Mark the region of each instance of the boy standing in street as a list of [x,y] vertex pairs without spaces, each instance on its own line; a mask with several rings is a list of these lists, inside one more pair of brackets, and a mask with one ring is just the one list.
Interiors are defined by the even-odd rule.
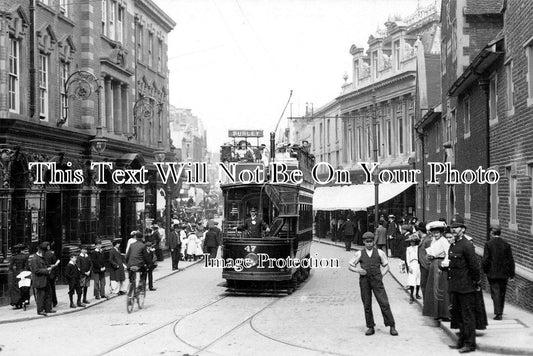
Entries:
[[[387,273],[389,269],[388,262],[385,252],[374,247],[374,234],[371,232],[364,232],[363,239],[365,249],[361,251],[357,251],[354,258],[349,263],[349,269],[353,272],[359,273],[360,277],[359,284],[364,307],[367,330],[365,335],[369,336],[375,333],[374,329],[375,325],[372,309],[372,292],[373,292],[380,307],[384,320],[385,325],[390,327],[390,334],[394,336],[399,335],[395,328],[395,321],[391,311],[386,292],[382,281],[383,275]],[[382,274],[381,267],[385,268]],[[361,266],[357,267],[358,263]]]
[[[71,254],[69,262],[65,268],[64,274],[66,279],[69,286],[69,290],[68,292],[70,303],[70,308],[76,308],[76,306],[81,307],[85,307],[85,304],[82,304],[81,300],[82,296],[82,292],[80,284],[80,280],[81,276],[79,268],[76,263],[78,257],[74,254]],[[77,295],[77,304],[74,304],[73,299],[74,291]]]

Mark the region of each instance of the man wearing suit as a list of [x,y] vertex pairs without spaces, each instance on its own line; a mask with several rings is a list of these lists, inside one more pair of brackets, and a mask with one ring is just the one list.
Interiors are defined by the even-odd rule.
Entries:
[[[52,307],[56,307],[58,303],[57,298],[56,290],[56,286],[57,272],[55,267],[50,271],[49,278],[49,282],[51,298],[51,306],[47,306],[47,309],[51,309]],[[53,250],[51,250],[51,246],[49,242],[44,242],[44,244],[47,244],[47,249],[44,253],[44,258],[48,266],[54,265],[58,260]]]
[[452,305],[452,319],[455,319],[459,325],[460,332],[458,341],[456,345],[450,345],[451,348],[458,349],[460,353],[465,353],[475,351],[476,347],[475,333],[476,327],[475,311],[476,307],[476,292],[480,287],[480,267],[475,253],[474,246],[464,235],[466,228],[464,220],[461,216],[457,215],[452,220],[450,227],[455,238],[455,242],[449,247],[448,289]]
[[255,207],[250,210],[250,218],[245,219],[245,223],[236,230],[241,231],[245,231],[249,234],[247,237],[254,238],[261,238],[262,230],[264,230],[268,233],[270,230],[267,224],[261,219],[257,217],[257,211]]
[[32,286],[35,291],[35,298],[37,306],[37,314],[47,316],[47,313],[56,313],[52,310],[45,310],[46,305],[51,304],[49,301],[51,296],[50,294],[49,277],[51,271],[53,267],[51,266],[47,266],[46,262],[44,258],[44,254],[48,249],[48,243],[41,243],[38,248],[38,251],[30,262],[30,266],[32,273]]
[[501,236],[501,229],[499,225],[492,225],[490,228],[491,239],[485,244],[482,262],[483,269],[487,276],[490,285],[491,295],[494,306],[494,320],[502,320],[507,284],[509,278],[514,278],[515,274],[515,264],[511,247]]
[[179,256],[181,248],[181,242],[178,230],[179,225],[178,224],[174,224],[170,232],[170,237],[169,235],[168,242],[169,248],[171,252],[172,268],[172,270],[178,270],[179,258]]
[[374,245],[388,254],[388,252],[386,248],[387,230],[383,225],[385,221],[379,221],[379,225],[376,230]]
[[342,235],[345,243],[345,247],[346,251],[350,251],[351,249],[351,244],[357,231],[357,226],[352,222],[350,218],[347,218],[345,222],[340,227],[339,231]]
[[104,253],[102,249],[102,245],[101,241],[98,237],[95,241],[95,247],[94,251],[90,254],[90,258],[92,263],[92,274],[94,285],[94,293],[95,299],[107,298],[105,294],[105,273],[106,269],[105,265],[106,261]]

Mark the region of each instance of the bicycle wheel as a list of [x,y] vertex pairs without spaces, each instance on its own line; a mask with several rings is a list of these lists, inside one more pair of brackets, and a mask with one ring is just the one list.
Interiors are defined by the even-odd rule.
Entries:
[[127,296],[126,300],[127,304],[127,312],[130,313],[132,312],[134,307],[135,293],[135,285],[131,283],[130,284],[128,288]]
[[137,302],[139,309],[141,309],[143,308],[146,294],[146,284],[141,282],[141,285],[138,292],[137,298]]

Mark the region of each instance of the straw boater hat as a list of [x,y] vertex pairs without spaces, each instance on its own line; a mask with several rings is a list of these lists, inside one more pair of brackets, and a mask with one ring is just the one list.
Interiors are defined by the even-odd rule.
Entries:
[[420,239],[417,233],[412,233],[414,234],[410,234],[406,240],[405,240],[406,242],[415,241],[419,241]]

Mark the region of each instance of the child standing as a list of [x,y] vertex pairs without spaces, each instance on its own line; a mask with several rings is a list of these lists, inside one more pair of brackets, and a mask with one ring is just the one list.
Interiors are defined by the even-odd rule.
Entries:
[[[82,292],[80,284],[80,280],[81,276],[80,271],[76,263],[78,257],[74,254],[70,254],[70,260],[65,269],[64,274],[69,286],[69,290],[68,293],[70,301],[70,308],[76,308],[76,306],[85,307],[85,305],[81,303]],[[73,301],[73,295],[75,291],[77,295],[77,304],[75,305]]]
[[81,252],[79,256],[76,261],[76,265],[77,265],[80,272],[80,286],[82,290],[83,296],[83,304],[87,304],[91,303],[87,300],[87,291],[90,285],[92,267],[92,263],[87,253],[87,249],[86,245],[81,247]]
[[415,298],[413,295],[416,287],[416,299],[421,299],[419,294],[420,284],[420,266],[418,260],[418,244],[419,240],[418,235],[415,233],[409,236],[405,241],[411,245],[406,248],[406,257],[407,279],[407,285],[410,291],[410,299],[409,303],[412,304]]

